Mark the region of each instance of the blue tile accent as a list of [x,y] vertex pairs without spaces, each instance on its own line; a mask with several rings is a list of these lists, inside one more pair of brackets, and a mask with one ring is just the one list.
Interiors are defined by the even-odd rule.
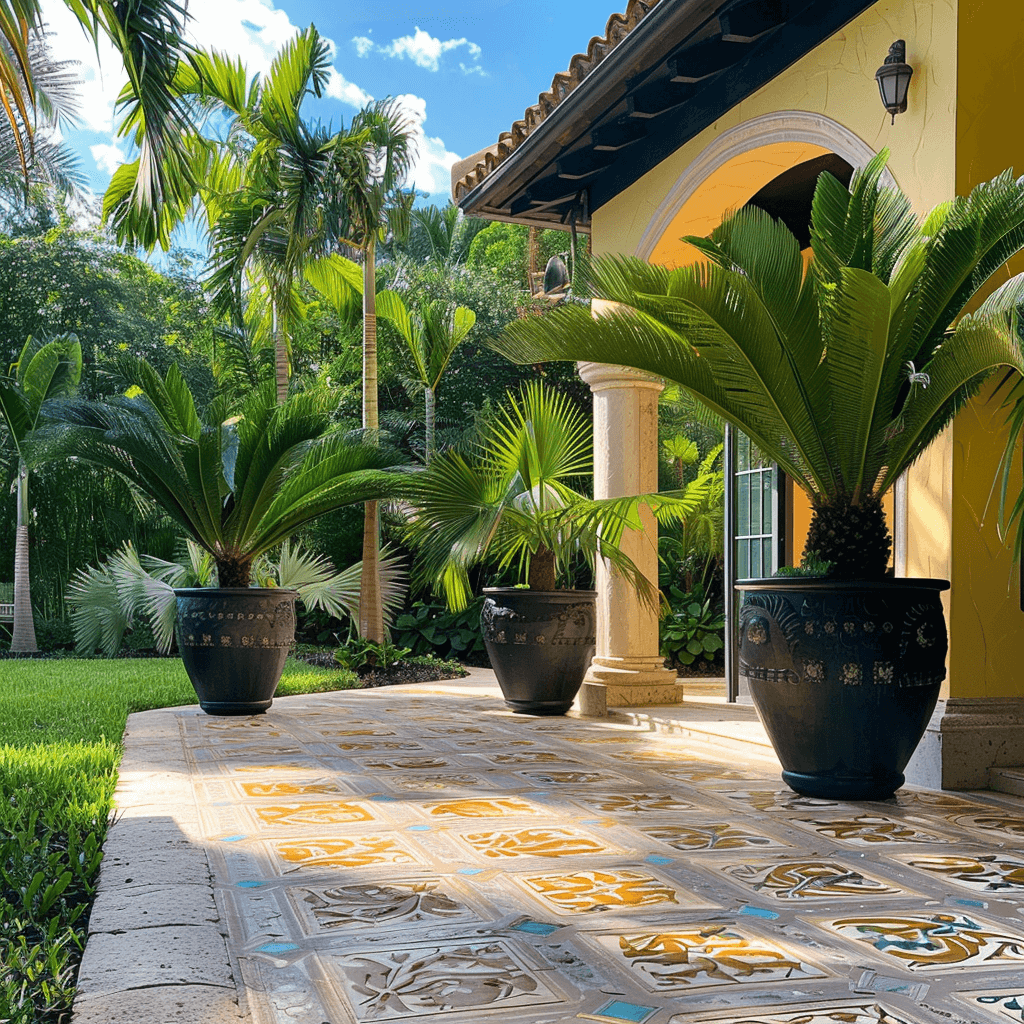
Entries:
[[419,824],[417,825],[408,826],[407,830],[410,831],[425,832],[431,830],[431,826]]
[[228,837],[224,837],[222,841],[227,842],[237,842],[242,841],[248,838],[246,835],[240,834],[236,834]]
[[967,899],[956,899],[953,901],[956,905],[977,908],[987,908],[988,905],[986,901]]
[[646,863],[657,865],[665,865],[673,863],[673,858],[652,854],[645,857],[644,859]]
[[264,883],[257,881],[243,881],[236,883],[236,887],[243,888],[256,888],[261,887]]
[[512,926],[512,930],[547,936],[558,929],[562,926],[531,920],[528,919]]
[[274,942],[267,943],[257,948],[257,951],[272,954],[277,954],[292,951],[299,948],[297,944],[291,943]]
[[485,870],[481,868],[460,868],[457,873],[464,875],[476,875],[481,873]]
[[396,797],[384,794],[377,794],[370,797],[371,800],[378,802],[395,802],[397,798]]
[[774,920],[780,917],[778,913],[762,908],[751,906],[744,906],[739,909],[738,913],[742,915],[751,916],[770,920]]
[[645,1006],[626,1002],[619,1000],[615,1000],[604,1005],[597,1011],[596,1015],[610,1020],[628,1022],[632,1024],[640,1024],[647,1019],[656,1011],[655,1007]]

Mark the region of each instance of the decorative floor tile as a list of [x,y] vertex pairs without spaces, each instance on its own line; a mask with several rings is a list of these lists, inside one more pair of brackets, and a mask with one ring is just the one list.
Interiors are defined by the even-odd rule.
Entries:
[[361,759],[360,763],[365,769],[373,771],[408,770],[435,770],[452,766],[450,762],[443,757],[429,756],[410,756],[385,759]]
[[898,887],[834,861],[811,860],[810,859],[766,863],[762,861],[731,864],[718,869],[726,876],[762,895],[776,900],[806,903],[810,902],[896,895],[903,893]]
[[287,892],[289,898],[307,924],[309,933],[388,927],[396,927],[479,920],[478,914],[446,890],[446,883],[439,879],[422,879],[372,883],[358,883],[330,886],[314,885],[289,888]]
[[626,779],[611,772],[605,772],[569,770],[562,771],[556,770],[548,771],[523,771],[518,774],[534,783],[545,785],[567,785],[625,783]]
[[692,825],[662,825],[640,827],[639,832],[679,850],[691,851],[708,850],[725,850],[758,847],[785,848],[787,844],[744,825],[725,822],[706,822]]
[[430,817],[447,818],[485,818],[533,815],[545,812],[536,805],[517,797],[495,797],[490,799],[457,799],[424,803],[424,809]]
[[674,795],[662,793],[602,793],[576,799],[578,802],[603,813],[633,816],[647,813],[674,812],[693,809],[696,805],[689,801],[680,799]]
[[500,859],[520,857],[537,857],[550,858],[605,853],[609,851],[609,847],[591,835],[580,833],[563,828],[544,828],[538,827],[505,831],[491,831],[463,834],[460,838],[475,851],[490,859]]
[[695,906],[707,907],[708,903],[681,889],[679,884],[640,869],[617,867],[555,874],[525,875],[518,878],[520,883],[550,909],[563,914],[591,914],[613,910],[632,910],[675,907],[683,909]]
[[602,935],[594,937],[606,950],[618,950],[635,977],[651,990],[676,992],[711,987],[824,978],[825,972],[805,962],[797,948],[787,949],[732,925],[709,922],[663,932],[649,931],[618,935]]
[[418,776],[397,776],[379,777],[376,781],[384,781],[388,786],[406,790],[438,791],[466,789],[490,788],[488,782],[478,776],[468,773],[446,773],[444,774],[426,774]]
[[1024,859],[1010,855],[991,854],[974,856],[903,856],[898,858],[909,867],[977,892],[986,893],[1001,893],[1012,896],[1016,894],[1024,895]]
[[802,810],[825,811],[830,810],[837,811],[850,806],[839,802],[801,796],[789,790],[741,787],[737,788],[723,787],[715,790],[716,796],[724,796],[741,804],[747,805],[758,812]]
[[545,984],[540,972],[527,970],[506,944],[499,941],[471,941],[463,943],[369,951],[329,957],[322,955],[328,974],[339,978],[359,1023],[483,1010],[499,1007],[505,1011],[519,1011],[563,1001]]
[[[910,1020],[877,1004],[854,1004],[810,1007],[796,1011],[788,1010],[771,1010],[736,1016],[716,1017],[713,1024],[911,1024]],[[669,1024],[690,1024],[693,1020],[692,1015],[672,1017]]]
[[251,810],[261,824],[266,827],[276,828],[317,826],[373,821],[375,816],[363,805],[344,801],[332,801],[330,802],[315,802],[262,806],[254,806]]
[[412,751],[425,749],[422,744],[414,741],[354,741],[340,742],[333,745],[342,752],[365,751]]
[[488,756],[487,760],[496,765],[545,764],[551,763],[570,764],[580,764],[578,760],[569,756],[543,751],[522,751],[510,753],[501,753]]
[[912,824],[880,815],[863,814],[849,817],[820,819],[792,818],[790,824],[816,832],[821,836],[833,839],[850,846],[869,846],[887,843],[949,843],[950,839],[932,832],[916,828]]
[[719,765],[696,765],[691,767],[660,767],[656,769],[659,774],[683,781],[694,783],[699,783],[742,780],[749,779],[750,775]]
[[990,836],[997,836],[1007,839],[1020,841],[1024,839],[1024,816],[997,809],[992,809],[984,813],[961,815],[954,816],[951,820],[960,827],[976,830],[986,833]]
[[980,992],[976,993],[958,992],[955,996],[973,1008],[979,1008],[1003,1021],[1024,1022],[1024,987],[1019,985],[1002,992]]
[[873,947],[878,952],[895,960],[901,966],[912,971],[942,971],[951,968],[979,968],[1008,967],[1019,972],[1024,961],[1024,935],[959,914],[906,912],[888,915],[862,916],[834,919],[825,922],[825,927],[844,938]]
[[402,864],[417,863],[418,857],[391,837],[374,835],[355,838],[326,839],[317,841],[301,840],[275,842],[270,844],[277,857],[289,867],[316,868],[345,868],[384,864]]
[[308,781],[282,781],[248,782],[240,784],[240,788],[246,796],[254,798],[275,798],[313,795],[344,794],[348,792],[336,783],[328,779],[316,779]]

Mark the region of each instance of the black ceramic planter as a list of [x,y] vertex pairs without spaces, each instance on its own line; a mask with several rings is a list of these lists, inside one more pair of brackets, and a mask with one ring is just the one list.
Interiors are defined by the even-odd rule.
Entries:
[[596,591],[559,591],[543,592],[517,588],[486,588],[481,623],[486,649],[508,706],[517,712],[541,715],[559,715],[567,712],[579,690],[595,650],[595,613]]
[[841,800],[877,800],[889,798],[904,782],[903,771],[926,728],[945,676],[947,635],[939,592],[948,589],[949,581],[924,579],[889,579],[877,582],[842,582],[801,578],[742,581],[736,587],[746,595],[739,617],[739,673],[748,680],[753,701],[783,767],[783,780],[799,794]]
[[247,715],[265,712],[270,706],[294,637],[295,622],[294,611],[295,591],[273,588],[189,588],[175,590],[177,602],[177,639],[184,666],[204,711],[212,715]]

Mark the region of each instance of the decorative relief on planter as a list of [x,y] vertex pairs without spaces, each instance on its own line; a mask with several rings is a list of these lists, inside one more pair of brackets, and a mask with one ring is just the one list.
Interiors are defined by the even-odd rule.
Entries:
[[[278,649],[290,647],[294,640],[294,602],[293,598],[232,596],[224,597],[202,596],[179,599],[178,626],[178,644],[184,647],[209,648]],[[244,609],[239,608],[240,602],[244,602]]]
[[791,592],[749,592],[739,615],[739,672],[748,679],[797,685],[802,682],[821,685],[832,681],[844,686],[926,687],[942,681],[945,676],[946,634],[942,608],[936,592],[932,602],[901,590],[855,590],[811,591],[794,588]]
[[592,601],[561,605],[544,616],[527,616],[508,608],[497,605],[488,597],[482,610],[481,619],[484,640],[498,644],[531,644],[559,646],[593,646],[596,642],[596,634],[594,608]]

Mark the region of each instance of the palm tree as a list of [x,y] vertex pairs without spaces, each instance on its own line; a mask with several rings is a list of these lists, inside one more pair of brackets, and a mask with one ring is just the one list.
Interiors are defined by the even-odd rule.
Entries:
[[421,263],[432,263],[440,268],[450,269],[466,262],[473,238],[490,222],[480,219],[466,217],[457,205],[450,203],[444,207],[433,205],[416,207],[411,211],[409,236],[402,244],[391,246],[395,259],[405,258]]
[[6,429],[8,450],[12,456],[16,474],[17,504],[17,525],[14,579],[14,617],[11,650],[17,652],[35,652],[37,647],[31,603],[29,564],[29,525],[31,517],[28,493],[28,475],[32,464],[31,445],[39,425],[44,402],[71,392],[78,385],[82,368],[82,353],[79,341],[72,333],[50,339],[44,336],[29,337],[12,369],[13,377],[0,381],[0,416]]
[[401,489],[402,474],[389,471],[398,464],[398,457],[381,446],[351,441],[331,423],[330,397],[315,390],[292,396],[285,404],[277,404],[274,386],[269,382],[249,393],[234,407],[224,398],[212,402],[202,417],[180,372],[173,363],[163,379],[144,359],[124,358],[117,363],[116,374],[135,396],[115,398],[103,403],[70,400],[49,407],[57,450],[115,471],[155,502],[184,533],[215,559],[220,588],[249,587],[254,559],[280,544],[318,516],[352,503],[394,495]]
[[836,577],[877,578],[885,574],[891,542],[880,499],[995,370],[1005,366],[1024,373],[1017,309],[1024,298],[1024,276],[1014,277],[991,294],[975,312],[965,313],[973,297],[1024,243],[1024,184],[1008,172],[933,211],[919,224],[904,193],[878,187],[886,152],[853,177],[848,190],[827,172],[819,178],[812,205],[810,272],[805,273],[798,240],[786,227],[755,208],[743,208],[706,238],[688,238],[707,262],[671,271],[628,258],[595,259],[591,274],[593,296],[605,300],[597,317],[578,303],[511,325],[495,347],[520,363],[563,358],[628,365],[677,382],[742,431],[810,496],[814,510],[805,555],[814,551]]
[[378,308],[380,315],[394,325],[404,341],[418,384],[423,387],[425,408],[425,433],[424,460],[429,465],[435,449],[435,405],[437,388],[455,350],[466,338],[476,323],[476,315],[470,308],[462,306],[451,307],[442,301],[425,302],[411,314],[399,294],[389,291],[378,296]]
[[[260,344],[267,334],[274,340],[278,401],[287,397],[290,328],[298,314],[297,284],[305,261],[325,251],[327,236],[324,220],[326,174],[339,147],[346,145],[360,158],[359,137],[332,138],[323,127],[307,124],[300,116],[301,105],[308,96],[321,97],[330,63],[329,47],[312,25],[281,47],[266,75],[250,77],[241,61],[216,51],[196,50],[174,80],[174,92],[196,113],[196,123],[189,126],[182,141],[192,155],[195,187],[155,211],[132,203],[133,175],[114,175],[103,205],[122,233],[151,247],[158,242],[167,249],[172,229],[201,204],[212,239],[211,268],[207,280],[215,312],[229,313],[240,323],[248,310],[253,343]],[[155,236],[147,235],[154,216],[160,225]],[[250,284],[243,303],[243,284],[248,276]]]
[[[124,114],[119,134],[132,136],[140,151],[137,161],[117,171],[122,179],[131,178],[127,203],[140,211],[156,211],[168,203],[177,203],[193,188],[194,180],[189,148],[183,144],[186,114],[171,85],[188,50],[182,39],[187,6],[171,0],[148,0],[142,3],[125,3],[112,0],[64,0],[90,38],[96,41],[104,35],[121,55],[129,81],[118,100]],[[40,103],[34,45],[44,30],[40,0],[0,0],[0,100],[13,136],[23,174],[29,178],[34,122],[30,111]],[[153,244],[159,221],[154,214],[137,225],[143,244]]]
[[[407,234],[414,193],[403,187],[413,159],[410,125],[393,100],[382,100],[368,106],[354,116],[347,132],[340,133],[339,140],[352,139],[358,143],[358,156],[349,146],[339,145],[334,151],[330,182],[337,201],[337,238],[340,243],[360,252],[363,260],[363,428],[374,433],[379,429],[376,317],[376,246],[389,235],[399,237]],[[362,560],[363,570],[360,610],[360,636],[379,643],[384,637],[378,574],[379,544],[379,510],[376,502],[368,502],[365,508]]]

